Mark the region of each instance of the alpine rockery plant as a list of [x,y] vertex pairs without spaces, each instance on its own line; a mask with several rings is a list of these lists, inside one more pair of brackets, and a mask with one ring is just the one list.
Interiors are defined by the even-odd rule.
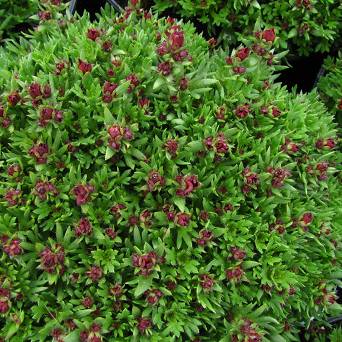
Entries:
[[2,340],[25,341],[296,341],[301,322],[309,323],[312,317],[321,322],[340,311],[334,293],[341,266],[341,228],[338,215],[339,188],[336,166],[339,157],[336,134],[332,120],[315,93],[295,95],[276,82],[277,62],[281,56],[273,53],[275,30],[268,28],[236,50],[212,52],[211,45],[195,32],[194,26],[170,19],[159,19],[138,8],[137,1],[120,17],[115,17],[108,9],[93,23],[85,16],[76,19],[44,19],[30,39],[8,45],[0,51],[0,143],[0,187],[0,335]]
[[315,52],[328,52],[337,40],[341,40],[342,24],[342,5],[340,1],[328,0],[290,0],[286,1],[270,0],[181,0],[177,1],[161,0],[153,0],[155,10],[160,13],[171,10],[176,12],[180,17],[199,21],[209,33],[215,37],[220,36],[219,41],[224,44],[239,41],[239,34],[247,35],[253,31],[256,22],[262,28],[271,26],[276,29],[278,38],[275,44],[283,48],[288,48],[292,54],[308,55]]

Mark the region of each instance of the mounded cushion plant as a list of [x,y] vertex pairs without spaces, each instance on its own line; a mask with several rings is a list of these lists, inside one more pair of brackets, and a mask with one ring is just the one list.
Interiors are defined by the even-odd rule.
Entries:
[[252,33],[256,20],[261,27],[272,26],[276,28],[278,39],[275,45],[290,49],[291,53],[305,55],[315,52],[327,52],[336,40],[341,38],[342,5],[339,1],[323,0],[290,0],[286,1],[270,0],[263,1],[251,0],[194,0],[182,0],[178,1],[160,0],[153,0],[154,6],[157,12],[174,11],[181,17],[197,20],[204,25],[204,29],[215,36],[220,35],[220,40],[225,44],[231,45],[235,41],[239,40],[239,34]]
[[276,62],[281,56],[273,55],[274,31],[268,30],[260,33],[259,37],[231,52],[213,51],[207,42],[196,33],[192,25],[157,18],[133,7],[117,18],[107,9],[96,22],[90,23],[87,17],[43,22],[30,40],[6,46],[0,53],[1,74],[0,145],[1,149],[0,218],[1,257],[0,270],[0,331],[3,340],[22,341],[297,341],[299,328],[314,318],[320,322],[340,311],[334,293],[341,264],[339,251],[341,228],[338,215],[339,184],[336,175],[336,133],[332,120],[315,93],[295,95],[276,82]]

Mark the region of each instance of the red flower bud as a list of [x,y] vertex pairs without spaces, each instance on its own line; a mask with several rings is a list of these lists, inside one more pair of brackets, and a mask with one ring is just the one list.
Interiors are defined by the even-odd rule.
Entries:
[[240,118],[244,118],[247,117],[250,112],[250,108],[249,104],[245,104],[245,105],[238,106],[235,110],[235,114]]
[[100,36],[100,32],[99,30],[94,28],[89,28],[91,29],[88,29],[87,33],[87,37],[92,40],[94,41]]
[[15,106],[16,105],[20,102],[21,98],[21,97],[17,91],[14,92],[13,92],[9,95],[8,96],[8,101],[11,106]]
[[248,50],[250,49],[246,47],[244,48],[239,49],[236,53],[236,57],[237,57],[242,61],[246,59],[249,55],[250,50]]
[[146,330],[151,328],[152,327],[152,323],[150,319],[141,317],[141,318],[138,319],[138,324],[137,326],[139,330],[142,334],[146,332]]
[[176,30],[171,33],[169,37],[171,49],[174,50],[178,50],[183,47],[184,43],[184,35],[183,31],[180,31]]
[[103,276],[102,269],[100,267],[96,266],[92,266],[86,273],[87,276],[94,282],[95,282],[99,281],[102,277]]
[[180,80],[179,84],[179,88],[182,90],[186,90],[188,87],[188,79],[184,77]]
[[38,11],[38,16],[41,21],[46,21],[51,19],[52,17],[50,12],[48,11],[40,11],[39,13]]
[[274,41],[276,37],[275,33],[275,29],[273,28],[265,30],[262,33],[262,39],[263,39],[268,42],[274,42]]
[[78,64],[78,69],[83,73],[91,72],[92,70],[92,64],[86,62],[79,59]]

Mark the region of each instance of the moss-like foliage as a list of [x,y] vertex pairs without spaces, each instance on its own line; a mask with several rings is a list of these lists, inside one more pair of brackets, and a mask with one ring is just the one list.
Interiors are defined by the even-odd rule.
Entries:
[[198,21],[204,25],[203,29],[214,36],[220,36],[219,41],[226,45],[230,45],[239,39],[239,35],[249,33],[253,31],[257,22],[256,28],[275,27],[279,38],[276,43],[277,46],[290,49],[292,55],[308,55],[314,52],[327,52],[336,41],[341,38],[342,5],[339,1],[323,0],[290,0],[286,1],[270,0],[194,0],[182,0],[178,1],[160,0],[154,0],[154,8],[160,13],[171,11],[180,17]]
[[5,46],[0,52],[0,242],[0,337],[14,341],[296,341],[301,324],[308,324],[313,316],[319,322],[340,311],[334,293],[341,266],[341,233],[338,198],[336,132],[330,116],[316,94],[298,95],[289,92],[276,81],[277,61],[281,57],[273,54],[274,30],[262,31],[254,41],[228,53],[222,50],[214,52],[206,41],[196,33],[192,25],[157,19],[144,11],[129,9],[118,19],[108,10],[91,24],[86,16],[75,20],[46,18],[29,40]]

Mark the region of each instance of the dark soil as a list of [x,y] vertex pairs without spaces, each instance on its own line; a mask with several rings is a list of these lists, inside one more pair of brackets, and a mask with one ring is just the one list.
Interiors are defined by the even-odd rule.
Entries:
[[324,59],[328,56],[325,54],[320,54],[316,53],[309,56],[301,57],[298,58],[289,62],[290,68],[282,71],[281,76],[277,79],[280,81],[290,90],[296,86],[298,91],[308,92],[312,90],[315,85],[316,80],[322,66]]
[[[97,1],[91,0],[75,0],[71,2],[76,4],[75,5],[75,12],[76,12],[82,15],[84,11],[88,12],[90,15],[90,19],[95,21],[96,17],[96,13],[100,13],[102,7],[103,9],[108,1],[109,4],[109,1],[105,0],[95,0]],[[123,8],[127,5],[127,0],[115,0],[115,2]]]

